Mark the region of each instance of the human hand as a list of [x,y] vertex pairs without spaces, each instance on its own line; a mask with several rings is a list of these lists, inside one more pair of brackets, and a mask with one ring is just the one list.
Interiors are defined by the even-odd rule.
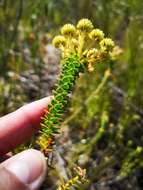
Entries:
[[[33,149],[29,149],[18,154],[8,159],[0,164],[0,190],[33,190],[37,189],[42,182],[44,178],[46,171],[46,162],[44,157],[42,153],[38,151]],[[0,156],[3,156],[18,145],[22,143],[31,137],[33,133],[39,129],[40,119],[44,112],[43,110],[47,107],[47,103],[49,102],[51,98],[44,98],[40,100],[29,104],[22,107],[16,111],[5,116],[0,119]]]

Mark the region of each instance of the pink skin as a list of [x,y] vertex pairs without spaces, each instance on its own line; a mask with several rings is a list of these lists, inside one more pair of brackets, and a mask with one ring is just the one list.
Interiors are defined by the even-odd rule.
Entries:
[[29,104],[22,107],[16,111],[5,116],[1,118],[0,119],[0,156],[1,156],[7,153],[18,145],[22,143],[31,137],[33,133],[37,131],[39,129],[40,125],[41,118],[44,114],[44,109],[48,108],[47,107],[47,104],[50,102],[51,98],[44,98],[42,99]]

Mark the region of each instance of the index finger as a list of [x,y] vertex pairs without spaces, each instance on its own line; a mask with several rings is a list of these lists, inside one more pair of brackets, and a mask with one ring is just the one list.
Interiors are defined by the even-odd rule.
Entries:
[[22,107],[14,112],[11,113],[1,118],[0,119],[0,155],[3,155],[11,150],[31,137],[33,133],[39,129],[40,125],[41,118],[44,114],[44,109],[47,108],[47,104],[50,102],[51,98],[52,97],[47,97],[49,98],[44,98],[40,100],[33,102]]

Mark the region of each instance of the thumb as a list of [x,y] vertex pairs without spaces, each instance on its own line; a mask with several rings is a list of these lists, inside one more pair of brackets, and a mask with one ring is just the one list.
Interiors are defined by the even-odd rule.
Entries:
[[36,150],[30,149],[31,150],[22,151],[24,152],[18,154],[7,160],[0,165],[0,190],[34,190],[38,188],[42,182],[46,172],[46,162],[44,156],[40,152]]

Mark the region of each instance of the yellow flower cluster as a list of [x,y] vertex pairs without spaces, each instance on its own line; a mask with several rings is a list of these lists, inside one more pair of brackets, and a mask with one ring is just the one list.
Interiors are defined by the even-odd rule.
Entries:
[[102,62],[108,58],[112,58],[112,52],[115,45],[113,41],[109,38],[104,38],[105,34],[101,30],[94,28],[93,24],[92,23],[89,19],[80,19],[76,26],[72,24],[68,24],[64,25],[61,29],[61,34],[63,35],[56,36],[53,40],[53,45],[58,48],[62,50],[62,55],[67,58],[70,54],[74,54],[78,55],[81,61],[81,62],[85,63],[86,61],[88,68],[89,72],[94,70],[94,64],[98,62]]

